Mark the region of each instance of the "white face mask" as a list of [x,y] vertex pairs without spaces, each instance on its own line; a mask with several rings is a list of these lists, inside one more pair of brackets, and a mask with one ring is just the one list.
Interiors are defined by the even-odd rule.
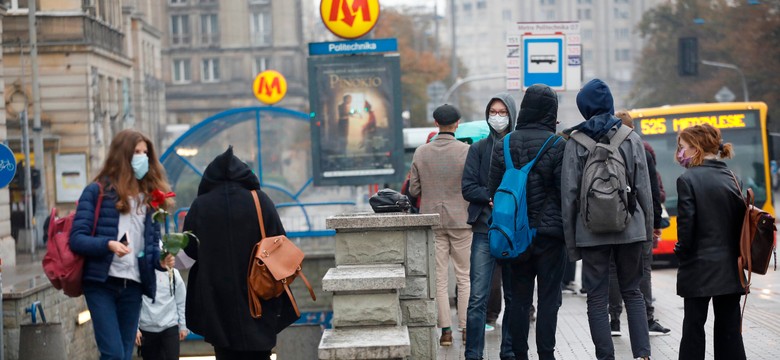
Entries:
[[488,121],[489,125],[495,130],[500,133],[504,131],[508,127],[509,121],[509,120],[508,116],[493,115],[495,116],[489,116]]

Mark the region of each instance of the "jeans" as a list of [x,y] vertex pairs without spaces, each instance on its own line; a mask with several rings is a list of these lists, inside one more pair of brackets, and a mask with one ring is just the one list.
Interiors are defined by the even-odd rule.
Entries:
[[[468,302],[466,333],[466,342],[465,359],[482,359],[485,341],[485,330],[487,306],[496,260],[490,255],[488,235],[484,233],[473,233],[470,261],[471,262],[470,273],[471,290]],[[510,285],[511,271],[507,265],[502,265],[503,284],[505,307],[502,330],[502,339],[500,349],[500,358],[513,358],[512,343],[509,325],[511,320],[509,316],[510,311],[511,297]]]
[[[643,244],[643,276],[639,286],[642,293],[645,301],[647,319],[649,323],[654,321],[654,311],[652,291],[651,271],[653,243],[646,240]],[[611,260],[610,272],[609,307],[609,312],[612,319],[619,319],[623,309],[620,289],[618,285],[616,267]]]
[[715,360],[742,360],[746,358],[742,335],[740,329],[741,316],[739,303],[741,294],[732,294],[710,297],[684,298],[684,310],[683,329],[679,355],[679,360],[703,360],[705,356],[705,327],[710,299],[712,299],[714,315],[714,336],[713,340]]
[[587,296],[587,314],[592,340],[595,346],[597,359],[602,360],[614,360],[614,347],[611,335],[608,310],[609,276],[610,256],[614,252],[618,281],[623,300],[627,310],[631,347],[634,358],[650,356],[650,348],[647,317],[643,296],[639,288],[643,273],[642,248],[642,241],[628,244],[605,245],[580,248],[583,262],[583,281],[589,285]]
[[92,281],[83,281],[83,288],[85,297],[91,316],[97,345],[100,352],[100,360],[131,360],[138,324],[142,300],[142,291],[141,284],[135,281],[109,277],[104,283]]
[[179,335],[179,326],[174,326],[160,332],[150,332],[141,330],[142,336],[142,344],[140,348],[141,357],[145,360],[178,360],[180,352]]
[[534,287],[535,279],[538,284],[538,294],[536,332],[536,338],[537,350],[540,360],[554,359],[554,352],[556,341],[555,337],[557,326],[557,314],[562,302],[561,283],[565,266],[567,260],[563,240],[548,238],[535,238],[531,256],[528,260],[512,263],[512,308],[511,331],[513,342],[513,349],[516,359],[528,359],[528,337],[530,324],[529,313],[533,300]]

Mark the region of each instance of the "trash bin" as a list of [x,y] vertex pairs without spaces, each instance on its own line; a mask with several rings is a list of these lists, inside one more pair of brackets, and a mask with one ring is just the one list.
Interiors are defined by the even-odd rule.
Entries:
[[[19,350],[19,360],[62,360],[66,359],[66,354],[64,332],[61,323],[57,323],[47,322],[40,301],[36,301],[24,312],[31,313],[32,323],[28,324],[22,324],[20,327]],[[37,313],[40,313],[41,322],[37,323]]]

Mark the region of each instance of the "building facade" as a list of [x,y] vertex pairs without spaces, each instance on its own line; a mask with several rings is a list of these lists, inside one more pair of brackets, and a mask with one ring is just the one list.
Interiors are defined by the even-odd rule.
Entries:
[[[581,26],[583,83],[594,78],[600,78],[609,84],[615,95],[616,107],[627,103],[636,58],[641,52],[643,43],[636,29],[645,11],[668,0],[533,0],[512,2],[497,0],[448,0],[448,4],[454,6],[455,36],[452,36],[452,22],[444,27],[449,34],[441,40],[451,47],[454,39],[456,53],[472,75],[505,73],[506,33],[515,22],[544,22],[579,21]],[[491,94],[506,88],[503,78],[470,83],[468,95],[475,103],[480,104],[490,98]],[[561,94],[563,108],[572,110],[573,97],[568,92]],[[452,11],[448,8],[445,17],[449,23]],[[484,109],[478,108],[473,115],[479,117]],[[579,116],[574,108],[571,117]]]
[[278,71],[286,78],[288,86],[286,97],[274,106],[304,111],[308,108],[306,77],[306,54],[303,36],[303,0],[280,1],[262,0],[161,0],[158,5],[165,18],[167,35],[163,37],[163,67],[169,124],[195,124],[212,115],[231,108],[261,105],[251,92],[255,75],[269,68]]
[[[55,206],[66,210],[73,207],[81,190],[100,170],[112,138],[118,132],[126,128],[140,129],[157,141],[157,132],[165,118],[164,86],[162,82],[160,32],[145,15],[153,12],[154,0],[37,0],[36,20],[41,119],[44,154],[32,154],[33,163],[36,156],[44,158],[45,167],[40,175],[44,177],[46,201],[35,200],[38,233],[37,244],[42,247],[42,227],[48,207]],[[6,104],[10,93],[21,93],[28,98],[31,125],[33,116],[33,105],[27,0],[6,0],[7,12],[3,24],[3,64]],[[23,192],[11,186],[10,193],[12,229],[16,230],[24,224],[17,220],[24,217],[22,204]],[[7,142],[13,151],[21,153],[22,132],[18,121],[8,122]],[[26,245],[17,241],[17,251],[26,251]],[[8,118],[19,117],[6,107]],[[150,91],[154,84],[161,89]],[[6,260],[8,254],[0,254]]]

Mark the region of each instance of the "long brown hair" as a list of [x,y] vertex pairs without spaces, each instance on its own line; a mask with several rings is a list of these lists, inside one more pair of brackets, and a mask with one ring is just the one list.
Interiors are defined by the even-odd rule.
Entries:
[[702,164],[706,155],[711,154],[717,155],[721,158],[731,158],[734,154],[732,143],[727,143],[723,144],[720,130],[707,123],[690,127],[684,129],[679,133],[677,143],[677,150],[675,154],[681,149],[680,140],[683,140],[697,150],[690,163],[691,166],[698,166]]
[[[94,181],[100,182],[105,186],[110,186],[117,192],[118,198],[115,207],[122,213],[129,212],[128,198],[143,194],[147,204],[151,199],[152,191],[159,190],[168,193],[170,189],[164,169],[158,159],[151,140],[142,133],[131,128],[118,132],[111,143],[109,151],[104,164]],[[136,145],[142,141],[146,143],[148,151],[149,167],[148,173],[140,180],[136,179],[131,165],[131,161],[134,154]],[[160,206],[166,209],[173,208],[173,200],[169,198]]]

